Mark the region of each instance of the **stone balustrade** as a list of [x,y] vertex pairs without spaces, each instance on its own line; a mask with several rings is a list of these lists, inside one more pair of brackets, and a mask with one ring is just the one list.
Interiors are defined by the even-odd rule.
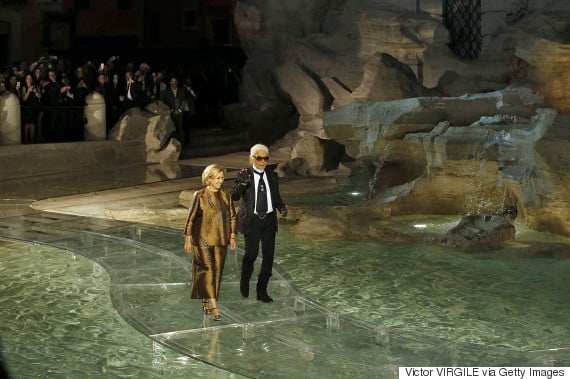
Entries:
[[[11,93],[7,93],[0,97],[0,146],[7,145],[18,145],[22,143],[21,132],[21,105],[17,96]],[[83,136],[85,141],[106,140],[106,105],[103,96],[96,92],[92,92],[86,96],[86,105],[84,108],[84,117],[86,121],[84,128]]]

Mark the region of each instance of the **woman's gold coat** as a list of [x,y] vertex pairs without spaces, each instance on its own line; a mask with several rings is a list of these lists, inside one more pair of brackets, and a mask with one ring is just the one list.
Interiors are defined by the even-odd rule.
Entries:
[[191,204],[185,226],[184,234],[191,237],[192,246],[227,246],[230,242],[230,237],[232,233],[236,233],[237,225],[235,208],[233,202],[229,193],[222,188],[217,192],[212,192],[205,188],[195,192]]
[[200,299],[218,299],[227,251],[227,247],[230,242],[231,235],[236,229],[236,212],[229,193],[221,189],[215,193],[205,188],[195,192],[190,207],[184,231],[186,238],[190,237],[193,257],[192,262],[192,275],[191,298]]

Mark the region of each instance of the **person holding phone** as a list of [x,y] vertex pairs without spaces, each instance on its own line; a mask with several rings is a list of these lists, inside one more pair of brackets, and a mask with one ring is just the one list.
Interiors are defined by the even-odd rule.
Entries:
[[40,100],[41,98],[41,93],[34,82],[32,74],[28,72],[25,77],[23,86],[19,86],[19,95],[22,106],[21,107],[21,121],[23,128],[23,143],[27,144],[35,142],[36,130],[36,126],[38,122]]
[[66,140],[65,131],[65,116],[61,108],[64,102],[64,94],[67,92],[68,88],[63,86],[58,79],[58,74],[55,68],[48,69],[47,81],[43,88],[42,103],[44,107],[42,122],[46,124],[42,126],[47,142],[62,142]]

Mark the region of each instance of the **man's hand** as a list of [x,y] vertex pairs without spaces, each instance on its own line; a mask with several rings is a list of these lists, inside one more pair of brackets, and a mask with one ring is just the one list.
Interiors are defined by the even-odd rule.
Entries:
[[280,209],[280,212],[282,216],[282,217],[286,217],[288,213],[288,209],[284,206]]
[[245,186],[249,185],[250,181],[250,179],[246,169],[245,168],[240,170],[236,178],[236,181],[240,184]]

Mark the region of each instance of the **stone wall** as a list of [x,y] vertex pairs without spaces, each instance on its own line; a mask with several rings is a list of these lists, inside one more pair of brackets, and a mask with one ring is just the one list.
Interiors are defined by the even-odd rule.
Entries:
[[146,162],[145,144],[137,141],[124,142],[116,141],[83,141],[79,142],[0,146],[0,180],[10,179],[40,175],[56,174],[81,170],[89,170],[93,168],[109,167]]
[[[455,214],[490,213],[516,219],[535,229],[570,235],[570,200],[564,193],[570,171],[560,168],[560,154],[570,146],[570,137],[560,132],[569,126],[562,115],[568,111],[570,67],[567,56],[570,25],[570,2],[555,2],[546,0],[501,2],[482,1],[482,49],[477,60],[461,60],[449,49],[450,34],[443,24],[441,1],[359,1],[306,1],[250,0],[237,3],[236,22],[248,60],[243,70],[241,103],[228,109],[228,120],[246,128],[273,129],[275,139],[262,141],[271,144],[271,154],[281,153],[292,158],[290,164],[280,166],[282,173],[326,175],[324,141],[332,140],[345,148],[348,156],[356,160],[352,167],[369,164],[375,172],[370,183],[370,206],[386,209],[390,215],[422,213]],[[286,120],[291,130],[282,129],[276,120]]]
[[[241,128],[255,128],[263,142],[273,144],[273,149],[290,153],[292,144],[308,135],[327,138],[322,127],[322,114],[356,101],[382,101],[423,96],[457,96],[499,90],[513,84],[528,82],[536,89],[543,91],[546,99],[567,97],[567,86],[548,84],[553,72],[549,67],[560,66],[561,60],[536,51],[528,54],[518,53],[531,40],[544,39],[557,45],[567,39],[570,3],[541,0],[502,2],[482,1],[482,49],[479,59],[471,61],[459,59],[448,49],[449,35],[442,23],[442,1],[356,1],[308,1],[250,0],[236,3],[236,23],[248,60],[243,70],[240,103],[227,108],[228,122]],[[565,105],[554,101],[548,104],[558,111],[565,112]],[[558,76],[569,76],[557,70]],[[271,128],[272,133],[262,133]]]

